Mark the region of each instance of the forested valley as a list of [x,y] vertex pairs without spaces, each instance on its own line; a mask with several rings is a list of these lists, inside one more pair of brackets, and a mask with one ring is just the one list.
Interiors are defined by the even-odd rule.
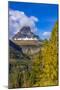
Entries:
[[37,53],[32,55],[24,54],[19,46],[17,46],[12,43],[13,47],[9,44],[9,57],[10,55],[9,60],[9,88],[13,88],[32,87],[47,86],[51,86],[58,85],[58,24],[56,21],[56,24],[55,24],[53,29],[51,33],[50,39],[48,40],[44,39],[46,40],[42,40],[42,47],[40,47],[40,51]]

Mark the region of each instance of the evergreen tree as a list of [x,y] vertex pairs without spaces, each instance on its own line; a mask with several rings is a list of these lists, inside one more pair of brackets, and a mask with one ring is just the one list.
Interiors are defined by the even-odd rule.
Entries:
[[54,29],[52,31],[50,39],[48,42],[45,42],[44,47],[44,51],[42,52],[44,52],[43,56],[44,60],[44,74],[43,72],[44,77],[43,80],[44,78],[43,82],[44,80],[43,84],[44,86],[49,85],[57,85],[58,83],[58,23],[56,23]]

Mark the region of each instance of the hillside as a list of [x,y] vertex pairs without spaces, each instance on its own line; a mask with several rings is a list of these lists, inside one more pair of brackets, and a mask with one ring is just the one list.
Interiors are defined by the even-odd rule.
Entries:
[[10,40],[9,41],[9,56],[10,60],[11,58],[15,59],[13,58],[18,59],[29,59],[29,57],[23,53],[23,52],[21,47]]

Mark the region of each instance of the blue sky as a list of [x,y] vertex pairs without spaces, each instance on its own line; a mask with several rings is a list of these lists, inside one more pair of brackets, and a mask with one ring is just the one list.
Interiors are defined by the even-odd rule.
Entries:
[[[34,3],[30,3],[18,2],[9,2],[9,7],[8,5],[9,10],[17,11],[24,12],[22,13],[26,15],[25,16],[29,17],[30,19],[32,15],[33,16],[31,21],[31,23],[32,21],[34,26],[31,26],[35,28],[34,29],[36,28],[36,31],[34,33],[38,34],[40,37],[40,38],[45,39],[45,38],[49,38],[50,35],[55,23],[58,19],[58,5],[56,4],[46,4],[36,3],[38,4]],[[10,33],[12,33],[12,31],[11,25],[11,23],[9,29],[10,28],[10,29],[11,31]]]

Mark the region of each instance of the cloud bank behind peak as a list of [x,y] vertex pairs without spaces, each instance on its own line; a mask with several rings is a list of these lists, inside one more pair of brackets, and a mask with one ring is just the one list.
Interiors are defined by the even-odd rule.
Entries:
[[29,26],[30,27],[32,32],[33,32],[37,31],[36,22],[38,22],[38,18],[34,16],[32,16],[28,17],[24,12],[16,10],[13,10],[9,9],[9,38],[10,38],[15,34],[24,26]]

